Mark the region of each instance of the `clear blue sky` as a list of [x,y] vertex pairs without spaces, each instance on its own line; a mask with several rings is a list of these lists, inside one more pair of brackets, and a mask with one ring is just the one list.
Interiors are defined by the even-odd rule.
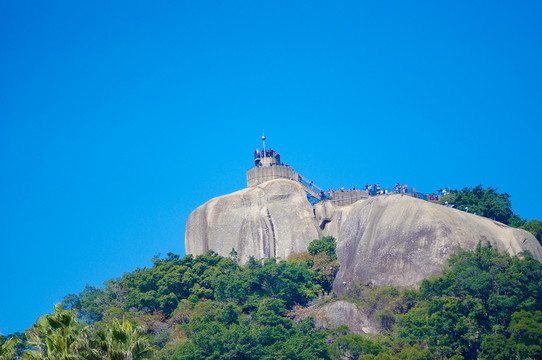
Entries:
[[5,0],[0,2],[0,313],[0,334],[24,330],[67,294],[80,292],[86,284],[97,286],[128,271],[149,265],[154,254],[172,252],[184,255],[184,226],[191,211],[211,198],[245,188],[247,171],[264,128],[269,145],[281,153],[282,159],[323,188],[379,183],[390,186],[397,181],[424,192],[482,184],[512,194],[513,210],[524,217],[542,219],[541,163],[542,105],[542,3],[538,1],[456,1],[452,2],[326,1],[43,1]]

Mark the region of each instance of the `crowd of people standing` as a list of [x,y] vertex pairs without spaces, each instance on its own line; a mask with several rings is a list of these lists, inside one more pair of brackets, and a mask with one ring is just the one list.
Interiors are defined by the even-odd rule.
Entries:
[[361,191],[365,191],[371,196],[391,194],[394,193],[415,193],[415,188],[409,188],[407,184],[401,184],[397,182],[393,188],[387,189],[383,187],[378,183],[372,185],[367,183],[363,189],[359,189],[354,186],[346,190],[344,186],[339,189],[328,189],[327,194],[331,194],[335,192],[344,192]]

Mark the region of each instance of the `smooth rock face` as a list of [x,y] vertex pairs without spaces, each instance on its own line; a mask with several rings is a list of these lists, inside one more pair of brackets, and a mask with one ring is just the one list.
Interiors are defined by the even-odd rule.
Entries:
[[[501,252],[507,251],[512,255],[529,250],[537,260],[542,260],[542,248],[533,235],[525,231],[511,228],[501,223],[476,215],[406,196],[392,195],[376,197],[360,201],[345,207],[336,207],[324,232],[338,239],[337,253],[341,266],[333,287],[338,293],[342,293],[349,283],[355,281],[367,282],[376,285],[389,285],[409,287],[418,286],[424,278],[440,272],[441,265],[449,255],[461,248],[465,250],[474,250],[480,241],[485,245],[488,241]],[[328,203],[320,205],[329,207]]]
[[273,180],[262,184],[210,200],[192,213],[187,221],[185,241],[187,254],[202,254],[211,249],[226,257],[234,247],[243,263],[250,255],[256,258],[277,257],[284,259],[290,254],[305,251],[311,241],[324,235],[330,235],[336,238],[338,259],[341,265],[333,287],[340,294],[352,281],[407,287],[418,286],[422,280],[432,274],[438,274],[445,259],[460,248],[467,250],[474,250],[479,241],[488,241],[500,251],[507,251],[513,255],[526,250],[530,251],[537,260],[542,261],[542,248],[532,234],[479,216],[407,196],[395,195],[380,196],[362,200],[347,206],[337,206],[330,202],[321,202],[312,207],[307,200],[305,191],[299,183],[288,180]]
[[350,331],[355,334],[372,333],[378,333],[378,329],[376,328],[375,324],[371,324],[371,322],[364,312],[358,309],[355,304],[343,300],[339,300],[313,310],[307,313],[313,317],[317,328],[326,329],[332,329],[342,325],[347,325]]
[[379,333],[378,325],[371,320],[364,311],[358,308],[354,303],[344,300],[333,299],[329,302],[329,296],[328,299],[322,298],[305,307],[297,307],[289,314],[295,322],[309,317],[313,318],[315,327],[318,329],[327,330],[336,328],[342,325],[347,325],[350,331],[355,334],[372,333]]
[[259,185],[241,190],[231,194],[214,198],[196,209],[189,217],[186,228],[185,245],[187,254],[202,254],[211,249],[223,256],[229,256],[233,247],[237,252],[241,262],[246,262],[251,255],[257,259],[273,257],[278,257],[284,259],[291,254],[306,251],[308,244],[321,236],[312,206],[307,200],[307,196],[301,185],[297,182],[286,180],[273,180]]

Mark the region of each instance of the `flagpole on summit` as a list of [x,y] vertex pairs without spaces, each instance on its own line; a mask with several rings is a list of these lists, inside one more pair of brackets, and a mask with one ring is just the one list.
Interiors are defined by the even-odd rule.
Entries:
[[262,131],[262,135],[263,134],[261,138],[263,142],[263,155],[264,159],[266,157],[265,146],[265,142],[266,138],[264,134],[264,131]]

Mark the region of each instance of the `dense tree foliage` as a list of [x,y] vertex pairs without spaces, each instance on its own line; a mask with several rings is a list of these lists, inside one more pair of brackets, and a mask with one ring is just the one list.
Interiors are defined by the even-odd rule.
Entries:
[[530,232],[531,233],[536,237],[541,244],[542,244],[542,221],[533,219],[520,226],[520,228]]
[[100,359],[124,360],[141,359],[149,358],[154,353],[154,348],[150,343],[147,336],[144,335],[146,329],[142,326],[133,326],[130,322],[125,320],[113,319],[110,324],[97,332],[95,337],[96,341],[92,349],[92,355]]
[[91,356],[88,352],[89,346],[89,328],[82,323],[77,321],[77,315],[75,311],[71,310],[65,310],[57,305],[53,314],[49,314],[39,318],[37,322],[27,331],[27,344],[32,348],[23,353],[23,359],[49,359],[82,360]]
[[[42,317],[26,334],[27,339],[20,337],[0,338],[0,359],[14,359],[24,346],[23,358],[30,359],[177,359],[423,359],[542,359],[542,265],[527,253],[517,257],[501,254],[489,246],[480,246],[473,252],[462,251],[450,257],[441,275],[426,279],[418,290],[389,287],[374,287],[369,284],[351,284],[344,298],[352,302],[377,324],[381,334],[366,335],[352,334],[346,326],[324,331],[316,328],[312,319],[296,316],[310,300],[329,291],[339,265],[335,256],[334,239],[326,238],[314,241],[307,252],[279,261],[271,258],[261,262],[251,258],[246,265],[240,265],[233,259],[219,256],[211,251],[204,255],[180,257],[171,253],[162,259],[155,257],[151,268],[140,269],[107,282],[104,288],[87,287],[79,295],[69,294],[54,313]],[[333,301],[337,296],[327,296],[324,301]]]
[[513,314],[510,323],[505,331],[489,335],[484,339],[481,345],[482,352],[480,358],[483,359],[502,360],[509,359],[538,359],[542,358],[542,311],[529,312],[522,310]]
[[340,265],[337,259],[336,250],[336,241],[332,236],[328,236],[321,239],[316,239],[311,242],[308,247],[308,252],[305,252],[291,255],[288,259],[288,263],[299,263],[308,265],[314,274],[314,280],[323,291],[328,294],[332,291],[333,282],[339,269]]
[[336,249],[336,241],[332,236],[327,236],[320,239],[316,239],[310,243],[307,249],[310,254],[315,255],[319,253],[324,253],[328,255],[331,260],[337,260]]
[[13,336],[9,338],[9,339],[5,337],[0,335],[0,360],[6,360],[14,358],[18,353],[17,348],[18,343],[19,345],[20,340],[16,337]]
[[467,187],[461,190],[450,190],[448,195],[440,199],[441,203],[447,202],[454,205],[456,209],[463,210],[467,207],[469,212],[475,213],[481,216],[487,217],[498,221],[507,224],[514,214],[511,209],[510,195],[506,193],[498,193],[496,188],[489,187],[485,189],[480,185],[473,188]]
[[[500,254],[489,246],[478,246],[475,252],[462,252],[451,256],[441,276],[424,280],[419,291],[419,302],[407,313],[399,317],[400,325],[395,329],[398,337],[412,343],[423,341],[433,353],[447,356],[460,355],[467,359],[476,359],[482,348],[482,343],[486,342],[485,349],[495,340],[491,336],[499,335],[509,338],[514,326],[512,322],[518,311],[524,311],[537,320],[535,311],[542,308],[542,265],[527,253],[523,253],[521,257],[511,257],[507,254]],[[539,351],[536,356],[542,356]]]
[[[255,359],[273,358],[296,359],[330,359],[324,332],[314,331],[312,321],[302,321],[295,324],[284,315],[296,305],[303,305],[326,290],[330,290],[334,275],[338,268],[338,263],[330,258],[329,249],[324,253],[317,251],[312,254],[307,253],[301,258],[279,261],[272,259],[261,261],[251,259],[242,267],[233,259],[222,257],[211,251],[204,255],[180,257],[170,253],[165,259],[153,258],[153,267],[124,274],[120,279],[107,282],[105,290],[88,287],[79,295],[67,295],[63,305],[67,308],[76,309],[84,319],[101,327],[104,320],[128,314],[134,319],[153,330],[154,342],[162,348],[158,357],[176,359],[238,358]],[[330,255],[336,257],[334,250]]]

